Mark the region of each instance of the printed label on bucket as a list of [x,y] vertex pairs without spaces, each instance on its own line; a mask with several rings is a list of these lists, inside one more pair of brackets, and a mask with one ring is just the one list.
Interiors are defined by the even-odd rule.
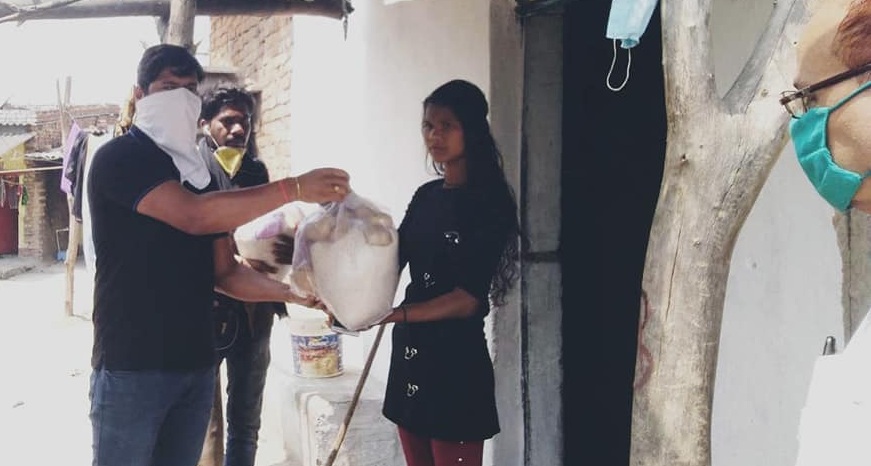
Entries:
[[294,372],[297,376],[306,377],[330,377],[340,375],[343,371],[341,355],[340,338],[339,334],[327,334],[329,335],[306,336],[292,335]]

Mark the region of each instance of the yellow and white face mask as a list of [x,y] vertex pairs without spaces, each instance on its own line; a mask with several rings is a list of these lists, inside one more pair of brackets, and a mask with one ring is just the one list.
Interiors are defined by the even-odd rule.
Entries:
[[209,133],[208,126],[204,125],[202,129],[204,134],[211,140],[216,148],[213,151],[213,156],[225,172],[232,178],[236,175],[241,167],[243,158],[247,149],[219,145],[214,137]]
[[228,175],[232,179],[237,173],[241,166],[245,150],[240,148],[225,146],[220,146],[212,152],[218,163]]

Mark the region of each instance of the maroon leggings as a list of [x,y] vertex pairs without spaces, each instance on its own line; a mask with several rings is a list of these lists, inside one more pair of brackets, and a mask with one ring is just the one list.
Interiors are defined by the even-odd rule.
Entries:
[[484,440],[466,441],[444,441],[416,435],[400,427],[399,434],[405,457],[408,466],[457,466],[481,466]]

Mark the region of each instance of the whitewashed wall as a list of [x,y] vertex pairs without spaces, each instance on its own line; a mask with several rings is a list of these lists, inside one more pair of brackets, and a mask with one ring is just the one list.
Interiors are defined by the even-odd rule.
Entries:
[[[386,208],[398,225],[416,187],[434,176],[425,163],[425,151],[420,132],[423,99],[440,84],[455,78],[471,80],[489,94],[489,0],[419,0],[386,5],[374,0],[354,3],[356,11],[350,16],[347,41],[343,37],[342,24],[336,20],[297,16],[294,21],[294,41],[292,53],[291,120],[291,172],[295,174],[320,166],[336,166],[349,171],[354,191]],[[362,367],[376,331],[372,330],[358,337],[344,337],[344,364],[350,367]],[[370,376],[386,381],[390,335],[387,331]],[[404,278],[396,299],[401,299],[405,283]]]
[[725,306],[714,398],[712,435],[714,466],[740,466],[754,464],[773,466],[793,466],[798,445],[796,437],[800,412],[803,406],[814,360],[821,353],[825,337],[833,334],[842,345],[843,337],[841,314],[841,263],[831,219],[832,211],[816,194],[805,179],[792,150],[788,148],[777,162],[739,237],[733,255]]

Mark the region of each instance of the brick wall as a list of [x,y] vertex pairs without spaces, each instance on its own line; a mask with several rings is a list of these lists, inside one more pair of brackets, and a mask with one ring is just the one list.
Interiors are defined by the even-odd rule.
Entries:
[[[55,259],[57,250],[55,233],[57,229],[64,228],[67,219],[65,198],[57,194],[58,190],[60,171],[51,171],[49,172],[34,172],[23,174],[20,178],[27,192],[27,203],[20,208],[20,220],[21,224],[18,249],[19,256],[51,260]],[[60,239],[65,240],[65,236]]]
[[260,93],[260,112],[255,130],[260,154],[267,166],[273,179],[290,175],[292,170],[288,135],[290,127],[290,88],[292,77],[290,55],[293,37],[292,30],[292,18],[288,16],[258,17],[245,16],[224,16],[211,18],[210,49],[210,66],[234,68],[249,88]]
[[[37,123],[30,129],[38,134],[27,144],[28,151],[37,152],[44,152],[61,147],[63,143],[61,136],[61,124],[58,109],[53,107],[35,108],[37,115]],[[98,117],[106,118],[110,126],[118,119],[119,105],[115,104],[96,104],[94,105],[83,105],[71,106],[69,110],[70,114],[80,127],[85,128],[95,124]]]

